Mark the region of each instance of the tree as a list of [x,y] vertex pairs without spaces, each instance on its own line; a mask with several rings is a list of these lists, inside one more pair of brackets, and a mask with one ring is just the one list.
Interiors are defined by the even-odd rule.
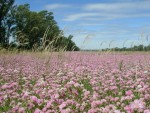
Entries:
[[11,28],[13,21],[11,18],[11,16],[12,15],[8,14],[10,10],[11,9],[14,2],[14,0],[0,0],[0,44],[4,47],[8,45],[9,43],[9,37],[11,29]]
[[63,37],[60,43],[58,44],[62,46],[59,48],[65,48],[66,51],[79,51],[79,49],[76,45],[72,40],[73,36],[71,35],[67,36],[69,37]]
[[[10,2],[10,0],[4,0],[2,1],[3,5],[0,5],[4,7],[0,7],[2,9],[4,9],[0,12],[6,15],[5,16],[1,16],[1,26],[0,39],[0,43],[4,45],[9,44],[9,38],[12,34],[13,36],[15,41],[20,49],[32,49],[34,50],[38,48],[42,48],[44,50],[48,48],[52,48],[54,50],[59,50],[63,48],[64,48],[67,50],[71,50],[76,48],[76,46],[74,42],[72,40],[72,36],[70,35],[69,37],[65,37],[62,30],[60,30],[58,26],[56,21],[54,19],[53,13],[45,10],[39,12],[31,11],[30,10],[30,5],[28,4],[21,5],[17,6],[18,5],[12,6],[13,2]],[[8,9],[7,10],[7,11],[4,10]]]
[[[16,35],[16,38],[19,44],[23,43],[27,44],[26,40],[27,42],[28,40],[28,46],[30,49],[36,47],[36,46],[40,46],[41,42],[42,39],[46,29],[49,25],[49,30],[46,34],[46,36],[43,43],[45,48],[49,43],[51,41],[58,35],[60,31],[58,26],[54,19],[53,14],[54,13],[46,11],[34,12],[29,10],[30,7],[29,4],[23,4],[25,5],[20,5],[16,10],[16,33],[20,32],[19,33],[19,35]],[[25,41],[22,42],[23,39],[20,40],[20,37],[23,37]]]

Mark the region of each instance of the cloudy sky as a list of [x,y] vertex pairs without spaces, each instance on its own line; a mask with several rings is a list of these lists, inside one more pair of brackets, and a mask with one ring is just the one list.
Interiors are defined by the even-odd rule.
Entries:
[[146,45],[150,43],[150,37],[148,38],[150,35],[150,0],[16,0],[16,4],[23,4],[28,3],[30,4],[30,8],[33,12],[34,11],[46,10],[54,12],[54,15],[55,19],[60,27],[60,28],[64,30],[66,36],[70,34],[74,36],[73,40],[80,48],[85,49],[100,49],[110,47],[129,47],[135,44],[137,45],[141,44],[145,44]]

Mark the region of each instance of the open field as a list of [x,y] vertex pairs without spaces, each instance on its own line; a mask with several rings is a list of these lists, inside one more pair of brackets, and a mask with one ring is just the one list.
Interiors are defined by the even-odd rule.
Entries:
[[10,54],[8,53],[4,54],[0,54],[0,113],[4,112],[11,113],[78,113],[150,113],[150,54],[142,52],[143,53],[115,53],[81,52],[69,52],[65,53],[32,53]]

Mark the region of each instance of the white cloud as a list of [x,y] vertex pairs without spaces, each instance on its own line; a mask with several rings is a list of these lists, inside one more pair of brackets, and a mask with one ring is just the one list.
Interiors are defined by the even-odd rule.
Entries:
[[150,1],[139,1],[135,2],[125,2],[109,3],[103,3],[91,4],[83,5],[81,9],[82,13],[77,13],[68,15],[65,19],[62,20],[68,21],[72,21],[81,20],[89,20],[93,21],[98,20],[107,20],[119,18],[128,18],[145,17],[149,17],[150,15],[150,6],[149,8]]
[[101,17],[105,17],[105,19],[123,18],[128,18],[141,17],[145,17],[150,16],[150,6],[149,8],[150,1],[139,1],[135,2],[128,2],[112,3],[102,3],[92,4],[88,4],[84,6],[83,10],[88,11],[93,11],[99,13]]
[[81,26],[103,26],[105,24],[97,23],[81,23],[77,25]]
[[99,13],[78,13],[76,14],[72,14],[68,16],[68,17],[63,20],[65,21],[73,21],[86,17],[94,17],[99,15]]
[[67,8],[71,6],[72,5],[64,4],[48,4],[50,5],[46,5],[45,8],[48,10],[52,10],[62,8]]
[[105,3],[89,4],[85,5],[83,9],[89,11],[98,11],[113,12],[130,12],[140,10],[150,10],[149,3],[150,5],[150,1],[140,1],[136,2],[129,2],[113,3]]
[[102,12],[104,13],[84,13],[72,14],[68,16],[64,19],[62,20],[66,21],[70,21],[83,20],[89,20],[94,21],[98,20],[96,21],[104,20],[108,20],[120,18],[129,18],[144,17],[150,17],[150,13],[147,13],[143,14],[145,13],[137,14],[123,14],[117,13],[119,14],[108,13]]
[[[83,32],[77,32],[75,36],[74,40],[77,44],[79,46],[83,45],[84,39],[87,35],[88,34],[94,34],[94,38],[90,38],[88,45],[84,44],[84,47],[88,49],[99,48],[99,46],[100,42],[105,41],[109,43],[110,43],[111,40],[115,40],[115,42],[113,42],[113,46],[123,47],[123,45],[124,41],[128,40],[125,45],[126,46],[130,47],[132,43],[136,45],[140,43],[138,40],[141,29],[145,31],[147,35],[148,32],[149,34],[149,24],[145,24],[147,23],[147,19],[146,20],[145,22],[141,20],[146,17],[147,18],[150,18],[150,10],[149,3],[150,5],[150,0],[143,0],[134,2],[130,0],[127,2],[125,1],[121,2],[118,0],[120,2],[106,3],[100,3],[94,4],[80,5],[80,9],[71,13],[68,15],[62,20],[67,21],[70,23],[73,22],[73,25],[85,29],[85,31]],[[109,46],[109,44],[105,43],[102,48],[110,47]],[[132,21],[125,21],[122,19],[127,19]],[[113,21],[106,21],[108,20],[112,20],[113,18]],[[76,30],[71,31],[75,33]],[[134,23],[133,19],[134,20],[136,21]],[[142,23],[137,23],[137,22],[141,22]],[[114,25],[111,24],[116,24]],[[144,26],[146,25],[147,27]]]

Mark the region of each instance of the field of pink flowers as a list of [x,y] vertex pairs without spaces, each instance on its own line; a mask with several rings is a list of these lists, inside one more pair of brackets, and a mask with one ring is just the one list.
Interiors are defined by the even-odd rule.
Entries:
[[0,55],[0,113],[4,112],[9,113],[150,113],[150,54],[135,53],[129,54],[123,54],[119,53],[113,54],[111,53],[107,54],[91,52],[71,52],[69,53],[61,53],[63,54],[56,53],[49,55],[37,54],[33,53],[27,54],[6,54]]

